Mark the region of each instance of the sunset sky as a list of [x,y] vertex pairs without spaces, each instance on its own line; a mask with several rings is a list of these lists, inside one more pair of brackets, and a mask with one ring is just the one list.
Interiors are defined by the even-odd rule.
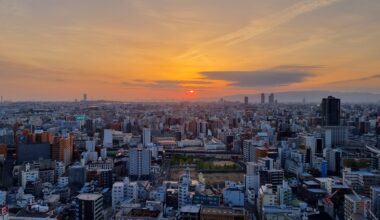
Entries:
[[9,100],[69,100],[80,99],[83,93],[87,93],[90,99],[129,100],[182,100],[225,96],[237,94],[307,90],[349,91],[380,93],[380,0],[186,0],[36,0],[0,0],[0,95]]

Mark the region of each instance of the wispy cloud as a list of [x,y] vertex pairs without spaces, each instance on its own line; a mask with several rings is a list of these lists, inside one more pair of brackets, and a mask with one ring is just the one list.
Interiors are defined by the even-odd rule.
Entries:
[[199,73],[206,79],[209,80],[218,80],[227,81],[229,84],[229,86],[236,87],[260,87],[279,86],[283,86],[291,84],[303,82],[308,78],[314,76],[313,70],[322,67],[318,66],[313,66],[291,65],[287,65],[285,66],[280,66],[268,69],[249,71],[208,71]]
[[194,86],[201,87],[207,85],[211,83],[209,80],[161,80],[151,81],[138,79],[136,80],[125,81],[121,83],[123,86],[135,88],[152,88],[169,89],[185,87],[190,87]]
[[208,41],[199,46],[198,48],[190,50],[180,56],[180,58],[191,57],[196,57],[200,56],[201,50],[205,47],[212,45],[219,45],[228,46],[232,45],[248,40],[271,30],[278,26],[286,23],[299,16],[343,0],[311,0],[309,1],[303,1],[295,4],[278,13],[272,15],[267,18],[260,20],[253,20],[247,25],[241,28]]
[[342,84],[353,83],[365,81],[372,80],[380,80],[380,74],[374,74],[376,75],[372,75],[364,77],[357,78],[353,79],[346,80],[334,81],[327,84]]
[[104,80],[98,76],[96,79],[91,78],[94,74],[59,69],[55,69],[47,67],[36,66],[4,60],[0,60],[0,78],[5,80],[6,79],[20,79],[33,80],[39,82],[51,82],[80,83],[88,82],[99,83],[111,83],[107,81],[109,80]]

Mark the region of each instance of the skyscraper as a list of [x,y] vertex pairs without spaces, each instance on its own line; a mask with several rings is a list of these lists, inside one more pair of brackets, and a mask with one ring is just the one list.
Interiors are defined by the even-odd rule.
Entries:
[[111,129],[104,129],[103,147],[112,147],[113,145],[113,130]]
[[191,182],[191,178],[189,169],[186,169],[184,173],[180,176],[178,190],[178,207],[180,208],[188,204],[189,202],[189,187]]
[[102,194],[82,193],[77,196],[76,201],[76,219],[79,220],[84,220],[88,219],[97,220],[103,219],[103,213],[102,215],[103,207],[103,198]]
[[329,96],[328,98],[324,98],[322,99],[321,108],[321,112],[323,123],[323,125],[328,126],[338,126],[340,123],[340,99],[334,98],[336,97]]
[[265,94],[263,93],[261,93],[261,104],[265,104]]
[[65,163],[66,165],[70,164],[73,156],[73,151],[74,137],[70,135],[66,135],[66,136],[59,137],[55,137],[52,146],[52,159],[57,161],[61,161]]
[[269,104],[271,104],[271,105],[275,103],[274,98],[274,94],[272,93],[270,94],[268,100],[269,98],[268,102],[269,100]]
[[252,140],[244,140],[243,143],[243,155],[244,161],[248,162],[252,162],[256,161],[256,150],[257,146],[254,144]]
[[145,147],[149,145],[150,143],[151,145],[151,129],[149,128],[144,128],[143,131],[143,146]]
[[129,177],[132,179],[144,179],[149,178],[151,166],[151,151],[147,149],[139,148],[134,148],[129,151],[129,167],[128,165],[129,171]]
[[87,94],[85,92],[83,95],[83,101],[86,102],[87,100]]
[[248,105],[248,97],[246,95],[244,98],[244,104],[247,105]]

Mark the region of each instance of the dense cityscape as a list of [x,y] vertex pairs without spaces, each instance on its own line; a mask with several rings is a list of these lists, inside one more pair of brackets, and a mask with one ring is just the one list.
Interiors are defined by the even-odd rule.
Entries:
[[380,0],[47,0],[0,0],[0,220],[380,220]]
[[221,99],[216,102],[188,102],[146,103],[90,101],[85,93],[82,100],[73,102],[0,102],[0,219],[39,219],[112,219],[121,220],[144,219],[220,220],[335,219],[380,219],[380,104],[351,104],[332,96],[323,98],[320,103],[308,103],[306,99],[298,103],[283,103],[275,98],[275,94],[260,94],[261,103],[252,103],[246,96],[240,103]]

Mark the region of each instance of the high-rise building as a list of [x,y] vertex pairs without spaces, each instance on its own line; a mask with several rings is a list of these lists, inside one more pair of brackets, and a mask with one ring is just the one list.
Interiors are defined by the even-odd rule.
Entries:
[[151,151],[147,149],[139,148],[134,148],[129,151],[129,162],[128,166],[129,170],[129,177],[132,179],[145,179],[149,178],[150,174],[151,164]]
[[321,114],[323,121],[323,125],[328,126],[336,126],[340,124],[340,99],[330,96],[328,98],[324,98],[322,99],[321,108]]
[[350,169],[352,168],[344,168],[343,173],[343,179],[345,182],[349,182],[354,190],[358,193],[359,193],[368,197],[370,197],[371,193],[371,186],[376,186],[380,185],[380,174],[376,172],[364,171],[354,171]]
[[259,171],[259,180],[260,186],[267,184],[270,184],[274,186],[281,185],[284,179],[284,171],[279,169],[274,169],[270,170],[263,170]]
[[20,164],[25,162],[29,162],[36,161],[40,159],[46,159],[50,160],[52,158],[51,151],[52,135],[48,132],[38,131],[34,133],[30,133],[23,135],[17,135],[17,141],[16,150],[17,162]]
[[207,122],[205,121],[198,121],[197,124],[197,134],[199,138],[204,138],[206,135],[208,127],[207,126]]
[[115,182],[112,187],[112,207],[113,209],[117,208],[117,207],[120,203],[120,202],[124,201],[124,197],[125,193],[124,191],[125,187],[123,182]]
[[54,160],[61,161],[65,164],[67,165],[71,163],[73,155],[73,146],[74,140],[73,136],[69,135],[65,137],[56,137],[53,142],[52,149],[52,159]]
[[344,219],[347,220],[361,219],[365,219],[367,218],[363,218],[367,215],[367,210],[366,210],[370,205],[370,199],[364,196],[360,196],[356,194],[345,194],[344,199]]
[[76,201],[76,220],[97,220],[104,219],[103,212],[102,214],[103,208],[103,196],[100,194],[86,193],[82,193],[77,196]]
[[263,93],[261,93],[261,104],[265,104],[265,94]]
[[125,185],[125,190],[126,194],[125,195],[126,199],[131,200],[129,199],[133,199],[133,202],[137,202],[138,198],[138,186],[137,182],[131,182],[127,184],[126,183],[123,183],[127,185]]
[[248,105],[248,97],[246,95],[244,98],[244,104],[247,105]]
[[51,159],[51,148],[49,143],[32,143],[30,144],[18,144],[16,150],[17,150],[16,154],[17,158],[17,162],[20,164],[24,162],[29,162],[36,161],[40,159]]
[[83,95],[83,101],[86,102],[87,100],[87,94],[85,92]]
[[268,100],[269,104],[273,105],[274,104],[275,104],[274,94],[272,92],[269,96]]
[[256,148],[259,147],[255,145],[253,141],[254,140],[244,140],[243,143],[243,155],[244,161],[249,162],[255,162],[256,160]]
[[74,184],[82,186],[86,181],[86,169],[84,166],[77,164],[73,165],[68,168],[68,180],[70,184]]
[[103,144],[104,147],[112,147],[113,145],[113,130],[111,129],[104,129]]
[[259,172],[262,168],[262,165],[259,164],[254,162],[247,162],[246,165],[246,170],[245,182],[245,186],[247,190],[254,190],[257,194],[260,186],[259,183]]
[[180,176],[178,190],[178,208],[180,208],[190,203],[189,195],[189,187],[191,182],[190,173],[189,169],[185,169],[187,170]]
[[143,145],[144,147],[148,146],[151,142],[151,129],[149,128],[144,128],[143,131]]

